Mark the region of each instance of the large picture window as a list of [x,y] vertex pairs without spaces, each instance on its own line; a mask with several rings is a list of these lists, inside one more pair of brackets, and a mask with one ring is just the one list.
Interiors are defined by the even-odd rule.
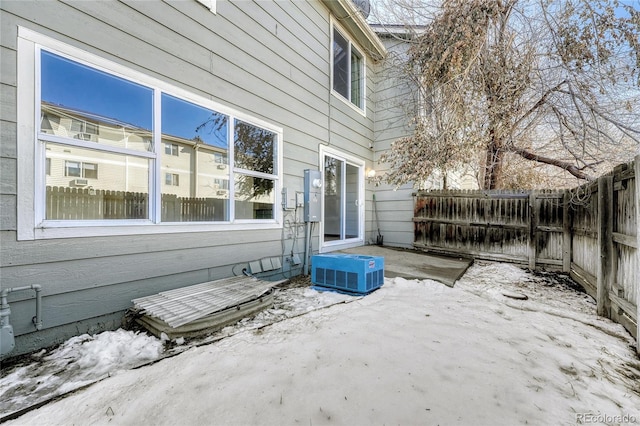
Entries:
[[35,228],[113,225],[122,220],[122,225],[197,222],[201,224],[272,221],[278,218],[279,169],[278,158],[282,135],[279,129],[225,107],[149,79],[129,78],[120,66],[113,66],[120,72],[113,72],[101,61],[100,66],[44,47],[34,46],[38,55],[33,69],[39,82],[37,93],[39,120],[35,125],[38,134],[35,150]]
[[333,31],[332,56],[332,62],[333,90],[350,102],[360,110],[364,110],[364,87],[365,82],[364,69],[364,57],[352,43],[334,26]]

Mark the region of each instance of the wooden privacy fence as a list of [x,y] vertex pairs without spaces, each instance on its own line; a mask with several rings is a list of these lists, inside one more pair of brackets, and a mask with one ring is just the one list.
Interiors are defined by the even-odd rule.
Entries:
[[[53,187],[47,186],[46,191],[46,220],[90,220],[113,219],[148,219],[148,193],[89,189],[85,188]],[[181,197],[171,194],[162,194],[161,213],[162,220],[168,222],[201,221],[208,221],[217,220],[214,216],[216,204],[222,205],[223,200],[210,198]]]
[[633,162],[616,167],[613,172],[585,185],[569,190],[519,191],[428,191],[415,194],[414,215],[414,247],[432,252],[516,263],[535,269],[541,268],[564,271],[583,286],[596,300],[599,315],[606,316],[621,324],[638,340],[640,333],[638,328],[640,281],[640,256],[638,223],[640,219],[640,189],[635,177],[640,173],[640,155]]

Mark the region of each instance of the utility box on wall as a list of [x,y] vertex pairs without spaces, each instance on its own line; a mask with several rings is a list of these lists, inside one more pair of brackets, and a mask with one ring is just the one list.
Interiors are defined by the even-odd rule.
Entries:
[[339,290],[351,293],[364,294],[368,293],[380,287],[384,284],[384,257],[352,254],[322,254],[312,256],[312,283],[322,287]]
[[304,222],[319,222],[321,217],[321,200],[322,180],[320,171],[308,169],[304,171],[304,214],[303,218]]

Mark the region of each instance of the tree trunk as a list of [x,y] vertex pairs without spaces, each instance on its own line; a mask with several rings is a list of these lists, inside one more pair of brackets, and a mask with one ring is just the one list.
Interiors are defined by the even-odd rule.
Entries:
[[492,138],[492,143],[487,147],[486,157],[484,181],[483,189],[492,190],[500,187],[502,179],[502,168],[504,156],[504,152],[502,148],[502,143],[494,138]]

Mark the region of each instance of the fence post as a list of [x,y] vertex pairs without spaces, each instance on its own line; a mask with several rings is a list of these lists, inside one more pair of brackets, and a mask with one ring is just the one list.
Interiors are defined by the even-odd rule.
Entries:
[[598,178],[598,238],[599,256],[597,268],[597,315],[609,317],[609,312],[610,304],[608,294],[611,287],[612,256],[613,252],[613,241],[612,237],[613,227],[613,176],[609,175]]
[[572,249],[571,217],[570,213],[571,203],[571,196],[569,190],[565,190],[563,196],[563,253],[562,257],[563,263],[563,272],[570,273],[571,271]]
[[[636,265],[640,268],[640,155],[636,155],[635,160],[635,200],[636,222],[636,236],[637,240],[636,251]],[[637,353],[640,354],[640,285],[636,284],[636,317],[637,331],[636,337],[637,346],[636,344]]]
[[532,191],[529,195],[529,209],[530,207],[529,216],[529,269],[533,271],[536,267],[537,245],[536,237],[537,235],[537,226],[538,220],[537,215],[538,213],[536,207],[536,191]]

